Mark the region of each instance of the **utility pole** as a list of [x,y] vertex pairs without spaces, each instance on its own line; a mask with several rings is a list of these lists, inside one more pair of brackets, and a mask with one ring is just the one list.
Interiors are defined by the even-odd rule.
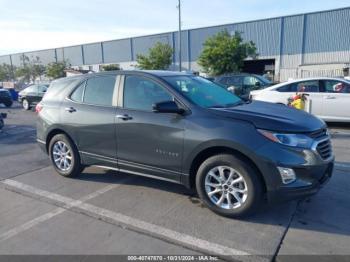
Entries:
[[179,56],[179,70],[181,73],[182,69],[182,49],[181,42],[182,44],[182,39],[181,18],[181,0],[178,0],[178,11],[179,9],[178,18],[179,22],[178,39]]

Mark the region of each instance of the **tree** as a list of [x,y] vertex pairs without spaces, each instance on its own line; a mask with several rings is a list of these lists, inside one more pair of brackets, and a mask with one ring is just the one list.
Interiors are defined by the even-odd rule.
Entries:
[[5,64],[0,65],[0,81],[9,81],[14,79],[14,72],[15,68],[8,64],[3,63]]
[[147,55],[142,55],[138,54],[137,57],[137,63],[138,63],[137,67],[144,70],[167,70],[171,64],[172,62],[173,50],[170,45],[157,42],[154,47],[149,49],[149,54]]
[[55,79],[65,77],[65,72],[64,70],[68,68],[70,66],[68,62],[67,61],[63,61],[61,62],[56,62],[48,64],[47,68],[46,69],[46,76],[50,78]]
[[35,80],[43,75],[46,69],[45,66],[42,65],[39,57],[35,57],[34,59],[30,60],[28,56],[23,55],[21,59],[23,65],[16,70],[16,77],[22,78],[23,81],[28,82],[35,82]]
[[252,41],[248,42],[244,42],[240,32],[235,32],[235,35],[230,35],[228,31],[224,30],[225,31],[220,32],[212,37],[208,38],[204,44],[204,48],[199,58],[198,63],[205,71],[207,73],[214,76],[229,73],[237,72],[241,70],[244,64],[244,59],[249,57],[256,58],[258,54],[256,52],[256,46]]
[[107,65],[103,65],[102,68],[103,71],[116,71],[121,70],[120,65],[118,64],[111,64]]

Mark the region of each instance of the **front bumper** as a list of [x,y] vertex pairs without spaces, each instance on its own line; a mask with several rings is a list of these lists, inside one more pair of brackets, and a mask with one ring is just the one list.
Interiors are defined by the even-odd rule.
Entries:
[[278,189],[269,191],[267,193],[267,197],[269,202],[273,203],[286,201],[290,200],[301,199],[315,194],[329,181],[332,176],[333,171],[334,167],[334,161],[321,165],[317,166],[310,166],[303,168],[304,167],[294,169],[297,179],[296,181],[288,185],[281,185]]
[[[319,152],[315,148],[309,149],[295,148],[281,145],[273,142],[269,142],[256,151],[258,157],[255,161],[264,178],[267,198],[269,202],[279,202],[289,200],[304,198],[318,192],[321,187],[327,183],[332,176],[334,165],[334,156],[332,155],[324,160]],[[280,173],[278,167],[291,169],[295,172],[296,180],[289,184],[284,184]]]

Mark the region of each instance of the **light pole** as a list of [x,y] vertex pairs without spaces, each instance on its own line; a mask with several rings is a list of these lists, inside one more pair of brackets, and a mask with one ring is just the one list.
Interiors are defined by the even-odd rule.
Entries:
[[178,39],[179,56],[179,70],[181,73],[182,69],[182,45],[181,47],[182,40],[182,36],[181,31],[182,33],[181,24],[181,0],[178,0],[178,11],[179,9],[178,18],[179,22]]

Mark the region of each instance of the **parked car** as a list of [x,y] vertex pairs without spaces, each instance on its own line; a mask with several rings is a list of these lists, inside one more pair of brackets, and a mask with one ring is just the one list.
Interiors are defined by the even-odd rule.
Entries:
[[159,71],[121,71],[85,75],[54,81],[51,85],[42,102],[38,104],[37,140],[42,149],[48,153],[54,168],[62,176],[69,177],[78,176],[86,166],[97,166],[122,172],[149,177],[182,184],[189,188],[195,188],[203,202],[212,210],[224,216],[236,217],[246,215],[256,210],[265,197],[272,202],[303,197],[316,193],[320,187],[328,181],[332,174],[334,161],[330,139],[326,125],[323,121],[305,112],[279,105],[263,102],[245,102],[235,95],[215,83],[200,77],[177,72]]
[[30,110],[33,106],[37,104],[41,101],[43,97],[46,92],[49,85],[45,84],[39,84],[37,85],[31,85],[27,87],[18,94],[18,100],[22,105],[25,110]]
[[301,79],[280,84],[261,90],[251,92],[251,98],[255,100],[265,101],[275,103],[284,104],[288,104],[288,99],[297,93],[307,93],[310,104],[310,112],[323,120],[331,122],[350,122],[350,111],[348,110],[350,103],[350,81],[348,80],[337,78],[309,78],[307,79]]
[[215,78],[215,82],[220,84],[226,87],[230,91],[244,99],[248,99],[251,91],[256,90],[264,89],[265,88],[272,85],[271,81],[259,75],[251,74],[231,74],[229,75],[225,75]]
[[0,104],[4,104],[7,107],[11,107],[13,103],[10,92],[6,89],[0,89]]

